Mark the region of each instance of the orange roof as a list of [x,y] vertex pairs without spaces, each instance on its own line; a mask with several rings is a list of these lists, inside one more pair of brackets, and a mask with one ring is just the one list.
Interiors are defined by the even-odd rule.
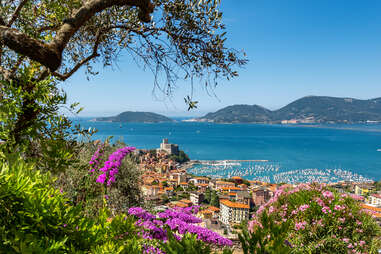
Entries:
[[234,208],[238,208],[249,209],[249,205],[244,204],[235,202],[232,202],[228,200],[223,199],[225,200],[220,200],[220,203],[229,207]]
[[200,184],[196,184],[196,186],[198,186],[205,187],[210,185],[206,183],[205,184],[201,183]]
[[168,191],[174,190],[174,188],[172,187],[166,187],[165,190]]
[[193,202],[191,201],[186,199],[182,199],[178,201],[181,202],[188,204]]
[[180,182],[180,185],[188,185],[188,183],[184,182]]
[[231,196],[236,196],[238,194],[236,193],[232,192],[228,194]]
[[221,190],[229,190],[227,191],[234,190],[240,190],[242,189],[234,186],[229,186],[231,187],[221,187]]
[[210,206],[206,209],[216,212],[219,212],[220,210],[220,209],[214,206]]
[[361,204],[362,207],[366,209],[368,209],[376,212],[380,212],[381,214],[381,208],[379,208],[371,206],[365,204]]
[[205,210],[200,211],[201,214],[212,214],[213,212],[207,209]]
[[209,180],[209,178],[205,177],[196,177],[193,179],[202,180]]
[[189,206],[188,205],[184,203],[180,202],[176,202],[175,204],[174,202],[174,206],[180,207],[184,208]]
[[235,185],[235,183],[223,181],[216,181],[216,184],[220,184],[231,185]]
[[231,179],[240,180],[242,180],[242,178],[238,176],[234,176],[232,177],[231,178]]

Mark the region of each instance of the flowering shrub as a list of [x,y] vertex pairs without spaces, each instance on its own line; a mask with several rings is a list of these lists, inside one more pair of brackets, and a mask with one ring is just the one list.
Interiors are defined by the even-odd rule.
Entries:
[[[139,180],[141,173],[129,152],[134,148],[127,149],[125,144],[118,142],[112,145],[107,139],[104,143],[94,142],[84,144],[78,156],[81,161],[74,167],[69,167],[64,173],[60,174],[58,180],[55,184],[58,189],[62,189],[65,194],[74,205],[81,206],[85,213],[89,216],[97,216],[104,203],[104,198],[106,198],[107,205],[113,214],[122,213],[126,213],[129,207],[142,205],[143,200]],[[102,184],[96,181],[102,173],[106,176]]]
[[[380,245],[380,239],[376,238],[380,236],[380,229],[370,215],[361,210],[358,201],[345,194],[339,194],[331,190],[323,184],[302,184],[293,189],[280,188],[270,200],[264,205],[259,208],[252,221],[249,222],[249,231],[253,235],[262,230],[267,217],[277,225],[286,225],[286,233],[283,240],[285,245],[289,245],[291,253],[374,253]],[[278,237],[280,232],[271,231],[268,235],[269,239]]]
[[[121,162],[126,155],[136,149],[133,147],[125,147],[118,149],[109,156],[108,160],[104,162],[104,166],[98,170],[104,173],[100,175],[99,175],[96,181],[103,184],[106,180],[108,178],[107,182],[107,186],[111,186],[111,183],[115,182],[115,176],[118,172],[121,165]],[[92,159],[89,163],[94,161]],[[98,152],[98,149],[94,155]]]
[[201,222],[202,220],[192,215],[198,211],[198,207],[193,207],[169,209],[156,215],[154,215],[139,207],[134,207],[129,209],[129,214],[135,216],[138,220],[135,224],[142,229],[139,235],[148,240],[154,240],[154,239],[166,242],[171,239],[175,239],[177,241],[182,241],[185,236],[184,244],[195,236],[194,241],[198,240],[208,244],[212,244],[220,246],[231,246],[233,242],[208,229],[195,225],[196,224]]

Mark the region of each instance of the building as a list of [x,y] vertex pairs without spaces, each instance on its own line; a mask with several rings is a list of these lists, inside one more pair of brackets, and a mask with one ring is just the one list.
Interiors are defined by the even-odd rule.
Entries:
[[270,199],[271,195],[270,196],[270,191],[262,187],[262,188],[257,189],[253,190],[252,194],[254,203],[256,206],[260,206],[264,204]]
[[365,195],[371,190],[370,186],[366,185],[356,185],[355,188],[355,194],[358,195]]
[[371,194],[369,197],[369,203],[374,206],[378,206],[381,207],[381,194]]
[[245,220],[249,220],[249,205],[230,201],[228,200],[220,200],[220,221],[225,224],[236,223],[240,223]]
[[249,192],[245,191],[241,191],[243,192],[238,192],[235,198],[237,199],[234,201],[241,203],[249,205],[249,206],[251,209],[254,205],[252,198],[252,197]]
[[190,193],[190,200],[193,204],[194,205],[200,205],[201,203],[204,199],[204,194],[202,193],[195,192],[197,193]]
[[177,144],[169,144],[167,138],[165,138],[160,145],[160,148],[157,149],[157,153],[158,151],[159,153],[163,151],[169,154],[170,155],[175,154],[173,155],[178,155],[179,153],[179,148]]
[[190,179],[191,180],[189,181],[194,183],[194,185],[203,184],[209,184],[209,178],[205,177],[197,177]]
[[243,179],[241,177],[237,176],[234,176],[230,178],[237,184],[242,184],[243,183]]
[[231,182],[221,181],[216,181],[215,184],[215,188],[218,190],[224,187],[235,187],[235,183]]

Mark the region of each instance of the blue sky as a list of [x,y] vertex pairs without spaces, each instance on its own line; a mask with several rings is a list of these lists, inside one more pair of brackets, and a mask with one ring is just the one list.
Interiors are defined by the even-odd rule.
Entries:
[[228,45],[246,52],[249,62],[244,68],[239,70],[239,77],[231,81],[222,81],[215,90],[216,97],[208,95],[200,84],[195,86],[194,99],[199,101],[199,109],[188,112],[183,98],[190,93],[190,85],[179,80],[178,87],[170,99],[157,92],[153,95],[153,77],[150,72],[139,69],[127,55],[121,57],[114,68],[100,69],[100,75],[93,77],[88,82],[82,69],[62,85],[71,101],[78,101],[85,109],[80,116],[110,116],[127,110],[138,111],[151,111],[170,116],[199,116],[232,104],[257,104],[272,109],[277,109],[301,97],[309,95],[321,95],[367,99],[381,96],[381,1],[375,0],[352,1],[347,0],[222,0],[221,8],[224,14],[223,19],[227,27]]

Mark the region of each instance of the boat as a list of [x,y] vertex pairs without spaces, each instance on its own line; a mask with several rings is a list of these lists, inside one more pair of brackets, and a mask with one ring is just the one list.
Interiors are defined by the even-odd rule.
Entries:
[[379,152],[381,152],[381,148],[380,148],[376,150]]

